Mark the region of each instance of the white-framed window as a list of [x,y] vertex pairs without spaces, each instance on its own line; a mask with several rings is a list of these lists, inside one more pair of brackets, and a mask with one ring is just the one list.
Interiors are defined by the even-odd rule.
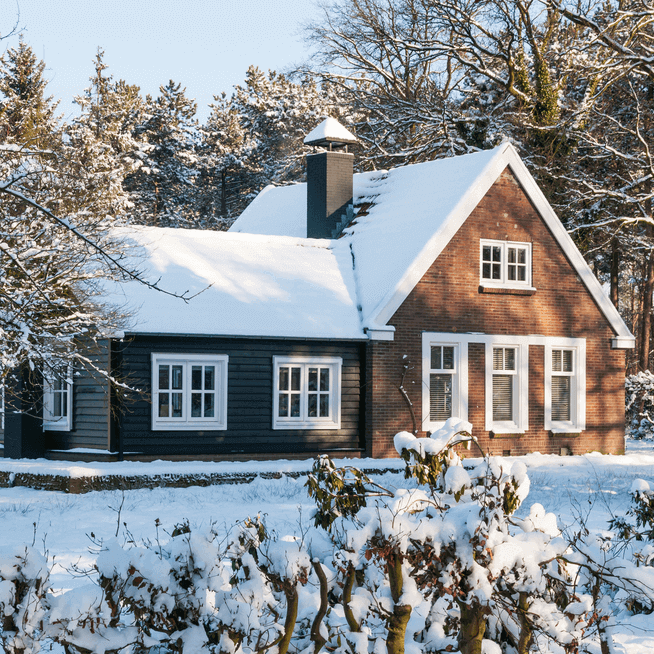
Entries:
[[52,431],[70,431],[72,427],[73,399],[73,379],[71,366],[67,366],[62,369],[53,369],[45,373],[43,377],[43,430]]
[[273,429],[339,429],[341,421],[341,379],[342,359],[338,357],[303,357],[273,356]]
[[422,339],[422,429],[426,431],[434,431],[442,427],[448,418],[455,417],[467,420],[468,415],[467,398],[467,343],[460,341],[457,334],[436,333],[424,332]]
[[152,430],[223,430],[227,428],[227,379],[228,355],[152,353]]
[[528,357],[529,347],[527,342],[507,342],[503,336],[493,336],[486,339],[485,348],[485,375],[486,401],[485,412],[486,430],[496,433],[524,433],[528,428]]
[[545,347],[545,428],[555,433],[582,432],[585,428],[585,341],[581,339],[565,339],[549,341]]
[[526,243],[481,239],[480,244],[480,281],[483,286],[492,286],[512,288],[531,288],[531,272],[532,266],[531,255],[532,251],[530,243]]

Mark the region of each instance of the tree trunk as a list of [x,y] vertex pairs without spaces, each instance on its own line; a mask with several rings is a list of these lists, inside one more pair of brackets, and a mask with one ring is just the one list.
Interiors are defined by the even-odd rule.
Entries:
[[345,617],[349,627],[352,632],[360,632],[360,626],[356,620],[352,611],[350,604],[356,573],[354,565],[350,563],[347,570],[342,597],[342,601]]
[[287,654],[297,619],[299,599],[296,584],[289,581],[284,582],[284,592],[287,603],[287,609],[284,626],[284,634],[278,644],[278,654]]
[[611,266],[610,289],[610,298],[615,307],[618,308],[619,298],[619,262],[620,258],[619,243],[617,238],[612,239]]
[[[641,334],[640,369],[644,371],[649,369],[649,357],[650,343],[651,323],[652,297],[654,290],[654,251],[650,251],[645,268],[646,272],[643,287],[643,304],[642,309]],[[649,226],[648,231],[651,236],[652,230]]]
[[222,169],[221,174],[221,217],[226,219],[227,215],[226,187],[226,171]]
[[402,572],[402,557],[399,552],[393,551],[386,560],[391,593],[394,604],[393,611],[388,620],[387,654],[404,654],[405,648],[405,639],[406,627],[411,616],[412,608],[410,605],[402,605],[398,603],[402,594],[403,583]]
[[529,607],[527,593],[522,592],[519,594],[518,607],[518,614],[520,625],[520,634],[518,646],[518,654],[528,654],[533,642],[533,630],[527,614]]
[[328,583],[326,575],[319,560],[314,560],[312,564],[320,583],[320,606],[311,627],[311,633],[310,637],[314,644],[314,654],[318,654],[327,642],[327,641],[321,633],[322,622],[327,612],[328,606]]
[[458,643],[461,654],[482,654],[482,643],[486,628],[485,617],[485,611],[481,606],[477,605],[470,606],[460,600],[459,604],[461,612],[461,626],[458,639]]

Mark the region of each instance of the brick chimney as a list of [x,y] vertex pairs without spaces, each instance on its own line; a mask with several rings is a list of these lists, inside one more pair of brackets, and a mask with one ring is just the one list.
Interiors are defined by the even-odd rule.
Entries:
[[327,149],[307,156],[307,238],[335,238],[352,216],[353,194],[353,167],[354,155],[347,152],[348,144],[357,143],[357,139],[344,127],[333,118],[327,118],[304,139],[305,144]]

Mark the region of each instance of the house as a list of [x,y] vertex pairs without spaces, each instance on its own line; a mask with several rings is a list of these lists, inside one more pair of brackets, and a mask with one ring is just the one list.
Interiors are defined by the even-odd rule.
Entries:
[[[135,227],[124,235],[140,252],[143,270],[168,290],[195,296],[189,303],[132,282],[108,290],[108,299],[128,310],[132,318],[124,333],[103,344],[94,357],[136,390],[119,399],[104,383],[81,371],[45,388],[45,436],[38,449],[96,448],[139,457],[306,457],[323,452],[345,456],[394,456],[393,435],[399,431],[433,432],[451,415],[469,420],[484,450],[499,454],[624,451],[624,350],[634,346],[634,339],[512,146],[508,142],[492,150],[393,169],[353,175],[353,155],[346,150],[355,137],[329,118],[304,141],[322,148],[307,158],[307,184],[265,188],[226,233]],[[21,432],[42,433],[33,425],[5,431],[5,452],[20,456]]]

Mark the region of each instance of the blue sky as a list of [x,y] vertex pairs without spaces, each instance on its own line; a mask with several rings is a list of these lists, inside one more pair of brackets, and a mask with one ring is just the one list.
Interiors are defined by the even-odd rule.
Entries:
[[[206,118],[213,95],[223,91],[230,93],[233,85],[241,83],[250,64],[281,71],[301,61],[307,51],[302,39],[302,26],[319,15],[319,10],[312,0],[17,0],[0,0],[0,35],[5,36],[12,28],[20,9],[19,27],[24,28],[23,38],[47,65],[48,93],[61,100],[59,109],[67,117],[76,111],[71,99],[88,86],[94,56],[98,46],[105,50],[105,61],[114,77],[140,86],[143,93],[157,94],[160,86],[172,79],[186,87],[188,96],[197,99],[199,119]],[[17,36],[0,41],[0,50],[18,44]]]

